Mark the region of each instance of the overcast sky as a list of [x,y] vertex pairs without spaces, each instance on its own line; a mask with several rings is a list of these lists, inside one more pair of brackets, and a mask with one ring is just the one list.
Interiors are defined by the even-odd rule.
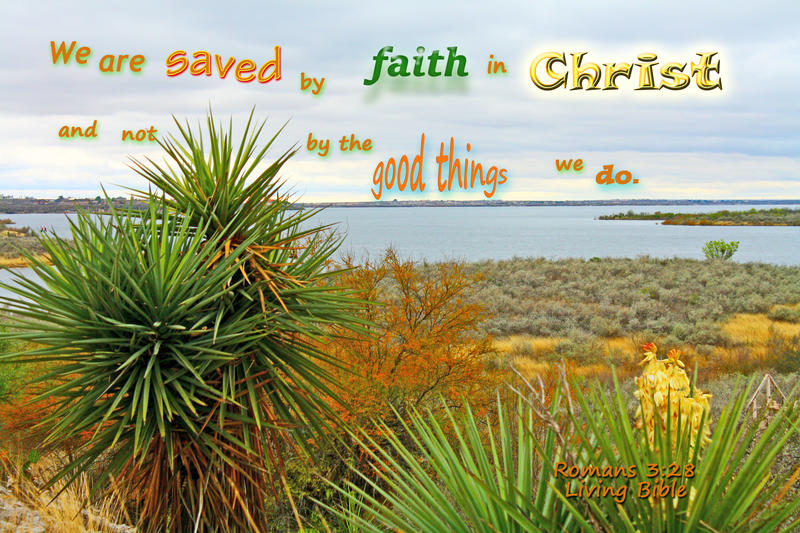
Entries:
[[[196,123],[211,105],[218,118],[241,120],[253,106],[272,131],[289,120],[274,152],[298,143],[301,150],[283,169],[285,180],[307,201],[371,200],[372,174],[379,160],[418,152],[421,133],[426,133],[426,193],[387,191],[383,199],[484,199],[481,188],[465,193],[440,194],[435,188],[435,151],[453,135],[460,157],[469,141],[475,161],[508,169],[508,181],[494,196],[503,199],[700,198],[800,198],[800,66],[800,9],[795,1],[545,2],[363,2],[298,0],[275,2],[187,2],[182,8],[163,0],[156,2],[4,2],[0,10],[0,95],[0,193],[49,197],[98,195],[102,184],[113,194],[144,182],[127,167],[128,157],[160,157],[158,146],[120,142],[121,130],[156,127],[162,136],[175,131],[171,115]],[[657,52],[660,62],[691,62],[699,51],[718,51],[724,90],[701,91],[693,84],[683,91],[634,92],[637,74],[619,81],[619,92],[541,91],[530,82],[529,67],[533,56],[551,50],[565,53],[587,51],[586,61],[632,63],[641,52]],[[428,51],[455,46],[467,59],[468,78],[390,80],[385,72],[378,83],[367,88],[362,81],[372,76],[374,54],[388,44],[411,57],[419,45]],[[205,50],[224,58],[253,59],[259,66],[272,57],[276,44],[283,50],[280,82],[239,84],[233,77],[165,76],[165,59],[174,50]],[[372,140],[375,147],[369,154],[345,154],[333,149],[325,159],[304,149],[308,133],[334,140],[349,133]],[[141,74],[103,75],[97,68],[100,57],[109,54],[142,54],[148,59]],[[87,67],[52,65],[50,40],[90,46],[93,52]],[[608,188],[595,184],[595,175],[605,163],[631,171],[640,184]],[[62,125],[88,125],[98,120],[98,140],[60,140],[57,132]],[[319,98],[299,91],[301,72],[326,79],[324,92]],[[554,158],[584,158],[587,169],[581,173],[556,173]],[[489,53],[504,61],[510,74],[491,78],[485,74]]]

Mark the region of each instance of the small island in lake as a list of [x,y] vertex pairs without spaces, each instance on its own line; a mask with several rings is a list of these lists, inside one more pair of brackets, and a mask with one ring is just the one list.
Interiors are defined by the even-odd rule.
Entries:
[[800,226],[800,209],[776,208],[758,210],[754,209],[743,211],[733,211],[725,210],[708,213],[677,213],[657,211],[653,213],[634,213],[631,209],[626,213],[622,213],[600,216],[599,220],[662,220],[664,225],[701,225],[706,226],[710,225],[727,226]]
[[15,223],[9,219],[0,219],[0,267],[10,268],[27,266],[25,259],[20,255],[19,250],[23,249],[31,253],[36,256],[44,256],[44,249],[36,236],[36,232],[29,227],[11,227]]

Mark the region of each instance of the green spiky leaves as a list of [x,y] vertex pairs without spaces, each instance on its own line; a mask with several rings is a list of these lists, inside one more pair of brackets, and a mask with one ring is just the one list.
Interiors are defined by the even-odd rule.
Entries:
[[41,379],[54,406],[42,423],[50,443],[80,442],[73,461],[58,476],[71,477],[98,468],[101,480],[115,478],[137,496],[142,531],[186,530],[253,531],[265,528],[267,497],[284,487],[283,460],[325,435],[333,411],[328,404],[337,395],[326,368],[337,363],[318,350],[319,340],[333,324],[344,330],[358,327],[350,295],[328,283],[330,257],[340,242],[309,223],[310,212],[297,209],[279,191],[278,171],[294,152],[285,152],[269,165],[263,161],[274,136],[263,148],[256,148],[264,125],[252,127],[252,113],[239,144],[232,142],[232,128],[216,127],[210,114],[205,132],[179,126],[180,137],[161,142],[168,161],[163,164],[134,162],[135,169],[151,183],[149,189],[138,194],[149,205],[145,211],[113,210],[102,216],[80,213],[72,226],[72,242],[48,235],[41,239],[52,265],[28,257],[39,280],[21,278],[7,288],[17,296],[2,299],[12,312],[12,336],[35,344],[30,351],[0,356],[3,360],[46,363],[49,370]]
[[[518,392],[518,410],[499,402],[497,422],[479,420],[469,409],[460,415],[447,411],[449,424],[442,424],[435,416],[412,411],[400,432],[383,424],[378,440],[361,431],[352,435],[374,462],[371,474],[358,473],[360,482],[336,487],[344,503],[338,507],[318,501],[350,528],[361,531],[468,532],[657,532],[676,533],[751,532],[788,532],[798,530],[800,495],[792,488],[800,470],[774,472],[777,456],[790,453],[787,444],[799,429],[796,395],[768,419],[764,411],[753,421],[745,404],[753,390],[752,380],[721,413],[706,448],[701,451],[702,434],[679,430],[677,443],[670,441],[671,428],[655,424],[655,448],[650,444],[646,431],[634,429],[628,407],[628,400],[615,377],[610,391],[597,382],[587,391],[572,382],[567,390],[557,387],[550,398]],[[651,496],[657,481],[684,487],[681,495]],[[627,475],[563,475],[575,466],[575,472],[622,468]],[[581,491],[594,486],[593,495]]]

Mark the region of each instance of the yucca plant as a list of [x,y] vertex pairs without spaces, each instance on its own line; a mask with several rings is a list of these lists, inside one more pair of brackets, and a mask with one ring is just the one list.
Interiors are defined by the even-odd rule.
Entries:
[[[144,162],[133,160],[132,168],[149,182],[151,186],[165,194],[168,207],[173,211],[188,217],[196,228],[203,221],[211,222],[203,229],[208,236],[217,236],[222,239],[221,255],[227,255],[242,245],[247,249],[248,256],[239,269],[245,284],[254,286],[263,314],[272,317],[290,314],[289,305],[296,303],[298,289],[312,290],[310,282],[318,275],[319,263],[327,260],[339,242],[333,233],[323,234],[323,228],[311,226],[303,229],[303,223],[316,214],[318,210],[296,210],[287,196],[281,194],[282,181],[276,176],[284,164],[296,151],[287,150],[266,166],[264,159],[281,129],[262,147],[256,145],[266,122],[254,126],[251,113],[239,143],[234,142],[232,119],[226,132],[222,125],[215,125],[213,115],[209,112],[207,119],[207,140],[200,127],[196,133],[187,125],[183,126],[176,120],[180,136],[172,136],[159,142],[168,158],[163,165],[148,159]],[[153,193],[149,191],[136,191],[141,199],[149,201]],[[318,296],[326,290],[317,286],[314,290]]]
[[[481,442],[478,419],[469,411],[449,419],[454,440],[436,418],[411,413],[406,428],[411,444],[388,428],[383,428],[389,443],[382,445],[365,437],[360,440],[376,465],[373,476],[362,475],[366,490],[351,483],[339,490],[347,504],[330,510],[366,531],[433,532],[446,531],[615,532],[795,532],[800,519],[800,494],[790,489],[800,471],[773,474],[772,469],[789,438],[798,430],[796,405],[790,403],[769,420],[749,421],[745,407],[749,386],[722,413],[705,448],[701,444],[705,434],[683,426],[673,433],[671,423],[655,425],[652,444],[645,429],[636,430],[628,409],[628,402],[615,377],[612,392],[597,382],[586,392],[572,383],[565,394],[554,393],[547,411],[520,391],[518,401],[528,406],[512,414],[501,404],[497,429]],[[639,494],[639,484],[666,478],[674,470],[680,474],[665,481],[685,486],[684,496]],[[570,470],[561,464],[595,473],[585,476],[563,476]],[[604,487],[614,492],[585,494],[579,487]],[[536,431],[532,412],[549,428],[545,431]],[[618,466],[628,474],[611,475]],[[611,466],[608,476],[596,475]],[[674,446],[669,436],[679,435]]]
[[[498,400],[497,420],[479,419],[467,404],[460,414],[445,405],[445,423],[429,411],[426,415],[412,409],[400,433],[381,423],[380,443],[365,432],[353,436],[371,459],[373,472],[357,472],[361,483],[349,482],[338,490],[345,504],[337,508],[323,502],[317,502],[356,530],[367,531],[494,533],[498,532],[579,531],[590,524],[579,513],[570,511],[572,503],[559,501],[555,489],[564,485],[564,481],[553,481],[548,474],[561,456],[556,431],[552,428],[543,429],[530,406],[519,397],[516,405],[509,406]],[[539,456],[548,458],[543,463]]]
[[330,324],[345,330],[359,327],[352,308],[360,302],[325,281],[336,273],[327,265],[339,242],[306,222],[310,215],[279,194],[278,171],[293,152],[285,152],[270,165],[263,165],[268,146],[256,148],[263,124],[254,128],[248,120],[240,145],[209,115],[207,131],[195,133],[179,125],[181,136],[161,142],[170,164],[133,163],[153,186],[141,196],[149,204],[146,211],[112,210],[103,218],[80,213],[72,227],[72,243],[47,235],[41,239],[53,265],[28,257],[41,282],[21,278],[7,288],[17,295],[3,299],[13,312],[10,336],[36,343],[39,347],[24,353],[2,355],[4,361],[49,361],[53,370],[40,380],[56,384],[45,394],[57,400],[56,407],[41,424],[48,429],[48,442],[57,443],[80,436],[85,439],[72,462],[57,478],[72,478],[99,466],[101,482],[111,476],[137,500],[141,531],[260,531],[268,527],[267,498],[289,493],[283,470],[284,459],[327,435],[327,421],[335,415],[328,402],[338,396],[327,369],[338,363],[315,349]]
[[[800,471],[773,473],[773,466],[787,443],[800,429],[796,402],[789,402],[768,420],[766,410],[754,421],[746,410],[746,402],[752,392],[752,381],[733,396],[735,400],[724,408],[709,437],[693,428],[691,415],[680,413],[681,402],[667,411],[666,420],[654,424],[652,441],[645,429],[633,430],[626,403],[615,374],[611,393],[596,385],[587,393],[576,393],[581,415],[573,420],[576,429],[575,454],[594,465],[634,465],[636,476],[609,480],[614,485],[627,487],[627,496],[622,505],[610,498],[588,498],[590,515],[608,531],[630,532],[647,531],[676,533],[713,532],[795,531],[800,523],[800,493],[791,489]],[[661,497],[652,494],[656,480],[684,488],[682,496],[674,490]],[[647,490],[639,491],[644,482]]]

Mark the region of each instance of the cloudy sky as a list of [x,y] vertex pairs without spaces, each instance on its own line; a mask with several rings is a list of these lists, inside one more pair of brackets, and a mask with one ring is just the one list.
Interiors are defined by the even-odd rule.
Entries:
[[[470,158],[508,170],[508,182],[496,190],[495,199],[700,198],[800,198],[800,67],[800,8],[795,1],[537,2],[328,2],[304,0],[269,2],[186,2],[182,7],[163,0],[156,2],[4,2],[0,10],[0,92],[0,193],[46,197],[98,195],[102,183],[112,194],[144,182],[127,167],[128,158],[160,157],[158,146],[120,141],[121,130],[155,127],[162,136],[175,131],[171,116],[197,123],[210,105],[218,117],[240,122],[253,106],[273,131],[288,120],[275,152],[298,143],[301,151],[283,168],[288,184],[307,201],[371,200],[372,176],[379,161],[418,151],[421,133],[426,135],[424,173],[428,187],[424,193],[388,191],[383,199],[483,199],[482,189],[442,194],[435,188],[437,146],[453,137],[459,157],[471,143]],[[548,51],[587,52],[586,61],[632,63],[641,52],[656,52],[662,62],[691,62],[699,51],[718,51],[724,90],[703,92],[694,85],[683,91],[634,92],[637,71],[617,92],[541,91],[530,82],[529,67],[533,56]],[[190,76],[166,77],[165,59],[174,50],[205,50],[224,58],[251,59],[259,65],[271,58],[276,44],[282,48],[281,80],[264,84]],[[375,52],[388,44],[411,57],[419,45],[430,51],[455,46],[467,59],[468,77],[461,80],[438,78],[392,80],[384,73],[379,83],[366,88],[362,79],[371,77]],[[368,154],[347,154],[334,150],[324,159],[305,149],[308,134],[334,140],[346,134],[372,139],[375,148]],[[148,59],[141,74],[102,75],[96,64],[104,54],[142,54]],[[93,50],[87,67],[53,65],[49,42],[74,41]],[[640,184],[609,187],[595,184],[595,174],[606,164],[631,171]],[[88,125],[98,120],[98,140],[59,140],[58,131],[62,125]],[[326,78],[324,93],[317,98],[300,91],[300,73]],[[583,157],[587,169],[581,173],[556,173],[554,159]],[[509,68],[508,76],[491,77],[484,74],[490,53]]]

